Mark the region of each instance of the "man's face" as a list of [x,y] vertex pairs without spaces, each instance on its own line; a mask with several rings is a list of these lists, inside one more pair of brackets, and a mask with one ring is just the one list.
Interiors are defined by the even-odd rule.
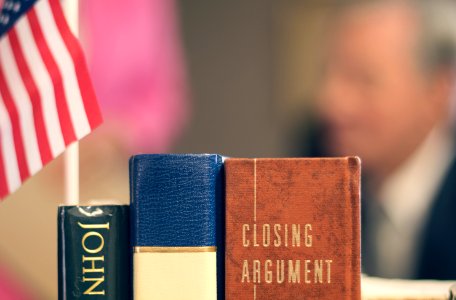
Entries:
[[417,24],[413,13],[406,7],[387,7],[355,9],[345,14],[338,23],[329,43],[318,105],[320,116],[327,128],[327,147],[334,155],[360,155],[364,165],[370,172],[377,173],[388,172],[402,162],[425,137],[432,127],[429,110],[433,111],[429,86],[423,72],[419,68],[416,54]]

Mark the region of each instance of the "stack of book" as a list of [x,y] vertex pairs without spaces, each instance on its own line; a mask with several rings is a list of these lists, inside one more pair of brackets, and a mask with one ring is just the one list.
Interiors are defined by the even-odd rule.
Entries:
[[[360,242],[360,160],[354,157],[339,158],[251,159],[224,158],[219,155],[204,154],[200,155],[137,155],[130,159],[130,206],[59,207],[59,299],[189,299],[207,300],[220,299],[239,300],[250,299],[361,299]],[[376,297],[363,291],[363,299],[402,299]],[[444,296],[436,299],[448,299],[449,288]],[[376,288],[371,281],[370,291]]]

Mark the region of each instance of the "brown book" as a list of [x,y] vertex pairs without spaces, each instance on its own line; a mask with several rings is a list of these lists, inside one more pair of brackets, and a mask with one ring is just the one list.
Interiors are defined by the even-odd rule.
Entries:
[[358,158],[349,158],[287,159],[227,159],[225,163],[226,177],[226,300],[301,299],[360,299],[360,162]]

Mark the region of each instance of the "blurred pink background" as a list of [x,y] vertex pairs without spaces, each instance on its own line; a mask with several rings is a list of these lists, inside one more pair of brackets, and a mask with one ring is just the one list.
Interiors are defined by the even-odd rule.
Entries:
[[81,37],[86,53],[93,81],[105,119],[104,130],[114,130],[131,153],[144,151],[161,152],[168,151],[184,125],[188,110],[187,99],[187,85],[176,12],[175,0],[132,0],[127,2],[119,0],[111,0],[108,5],[102,1],[81,1]]

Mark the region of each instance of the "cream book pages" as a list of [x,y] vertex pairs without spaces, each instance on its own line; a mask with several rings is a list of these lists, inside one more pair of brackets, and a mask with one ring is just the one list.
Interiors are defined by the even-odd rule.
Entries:
[[405,280],[387,279],[363,276],[361,281],[362,293],[362,300],[446,300],[450,299],[450,288],[456,281]]
[[134,300],[140,300],[217,300],[216,265],[216,252],[202,252],[200,253],[134,253],[133,257],[134,263]]

